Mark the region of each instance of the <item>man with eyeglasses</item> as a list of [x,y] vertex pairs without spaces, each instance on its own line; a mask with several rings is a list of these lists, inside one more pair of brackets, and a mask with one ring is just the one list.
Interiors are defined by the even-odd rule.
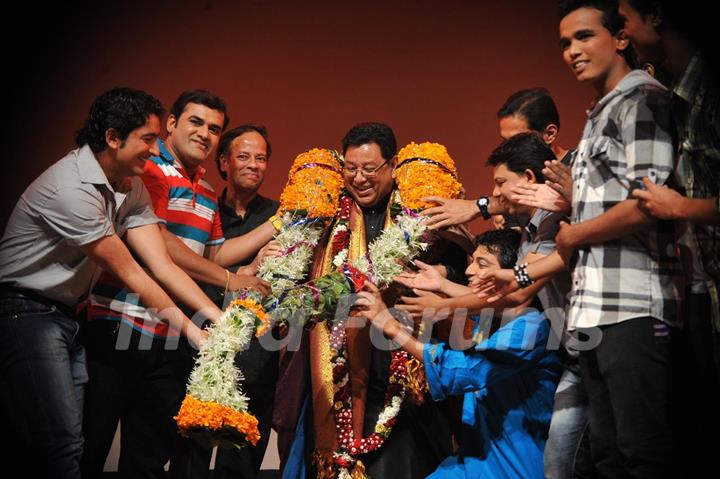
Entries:
[[[342,140],[344,159],[343,175],[345,188],[354,201],[350,222],[352,228],[349,250],[364,252],[391,221],[391,198],[395,187],[394,176],[397,148],[394,133],[389,126],[379,123],[362,123],[352,127]],[[405,401],[391,434],[380,448],[372,452],[358,456],[364,465],[368,477],[392,477],[396,479],[426,478],[451,451],[450,428],[438,404],[428,397],[421,406]],[[348,347],[352,381],[353,415],[356,420],[356,432],[366,437],[372,434],[385,400],[385,393],[390,376],[390,346],[386,339],[370,338],[368,325],[348,329]],[[312,394],[311,417],[300,418],[301,423],[313,431],[306,433],[304,451],[314,453],[315,457],[329,457],[335,449],[336,433],[332,410],[333,379],[322,374],[323,361],[316,359],[326,357],[330,346],[324,335],[328,325],[319,322],[308,334],[310,374],[313,391],[330,391],[330,395]],[[453,243],[442,252],[444,270],[448,273],[457,272],[461,276],[466,264],[467,253]],[[289,395],[291,388],[282,388],[284,380],[290,383],[304,372],[299,360],[282,372],[279,387]],[[287,460],[281,452],[282,466],[286,477],[294,477],[295,469],[302,467],[296,455]],[[304,458],[306,477],[316,477],[317,466],[306,453]],[[295,410],[286,411],[288,417],[298,417],[299,404]],[[292,446],[299,449],[299,439]],[[435,254],[442,246],[438,242]],[[396,290],[387,292],[395,296]],[[288,373],[297,367],[294,374]],[[279,397],[275,401],[286,401]]]

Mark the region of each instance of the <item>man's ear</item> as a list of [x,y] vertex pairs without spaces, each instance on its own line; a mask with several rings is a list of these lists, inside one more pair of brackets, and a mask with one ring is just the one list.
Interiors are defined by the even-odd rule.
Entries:
[[621,52],[627,49],[630,44],[629,39],[624,29],[621,29],[615,37],[616,49]]
[[177,125],[177,120],[173,114],[170,114],[167,119],[166,124],[166,129],[169,135],[174,130]]
[[553,123],[549,123],[545,128],[542,134],[542,138],[545,143],[550,146],[556,141],[559,130],[558,126]]
[[113,128],[110,128],[105,131],[105,140],[107,145],[109,149],[114,150],[119,150],[123,143],[117,131]]
[[526,169],[523,174],[523,178],[529,183],[538,183],[537,177],[536,176],[534,172],[530,169]]
[[220,155],[219,162],[219,167],[221,171],[222,172],[226,174],[227,174],[227,169],[228,155],[227,153]]
[[397,159],[398,159],[397,155],[394,155],[388,162],[388,166],[391,170],[391,174],[393,179],[396,178],[396,173]]

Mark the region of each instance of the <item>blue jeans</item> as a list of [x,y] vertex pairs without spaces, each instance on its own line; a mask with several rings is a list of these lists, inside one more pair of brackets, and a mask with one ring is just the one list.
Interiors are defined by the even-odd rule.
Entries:
[[589,419],[588,404],[588,398],[579,375],[569,369],[565,369],[560,379],[556,392],[548,438],[544,452],[544,474],[546,478],[555,479],[565,479],[594,477],[592,459],[589,453],[589,437],[585,437]]
[[78,323],[55,305],[37,300],[3,295],[0,299],[0,369],[2,421],[9,421],[7,438],[14,444],[12,461],[35,477],[79,478],[83,440],[81,430],[84,387],[87,381],[87,375],[84,350],[78,339]]

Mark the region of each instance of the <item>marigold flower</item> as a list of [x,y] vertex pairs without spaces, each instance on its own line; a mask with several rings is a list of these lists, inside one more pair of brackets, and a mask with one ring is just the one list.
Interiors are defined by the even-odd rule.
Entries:
[[310,218],[327,217],[333,217],[337,212],[340,194],[344,184],[341,172],[341,166],[338,154],[328,149],[314,148],[297,156],[290,170],[288,181],[280,197],[280,212],[293,212],[297,211]]
[[243,435],[248,442],[255,445],[260,438],[257,418],[246,412],[242,412],[214,402],[207,402],[199,400],[187,394],[175,419],[182,434],[187,435],[189,431],[197,429],[205,429],[211,432],[226,428],[231,428]]
[[423,196],[438,196],[446,198],[457,198],[460,193],[462,186],[457,180],[457,170],[454,162],[443,145],[436,143],[426,142],[418,144],[412,142],[400,150],[398,154],[398,165],[396,171],[396,178],[403,205],[414,210],[435,206],[431,203],[422,201]]
[[235,299],[230,303],[229,308],[236,307],[242,307],[252,312],[256,318],[256,329],[255,336],[259,337],[265,334],[270,329],[270,318],[260,303],[251,298]]

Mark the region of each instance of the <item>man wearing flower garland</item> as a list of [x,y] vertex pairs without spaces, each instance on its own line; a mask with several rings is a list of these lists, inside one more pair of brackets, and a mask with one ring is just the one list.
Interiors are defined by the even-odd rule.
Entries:
[[[340,440],[336,423],[338,403],[333,403],[336,384],[328,359],[332,354],[329,324],[321,322],[309,332],[311,391],[310,410],[301,424],[308,431],[304,462],[308,477],[334,478],[339,468],[354,469],[357,474],[366,473],[369,477],[418,478],[428,475],[451,450],[450,434],[447,422],[435,403],[428,399],[419,405],[406,401],[388,409],[386,403],[391,373],[389,345],[387,340],[370,336],[368,327],[347,327],[347,359],[349,363],[349,411],[340,411],[340,416],[352,414],[351,434],[356,438],[371,438],[356,450],[339,453]],[[343,139],[344,166],[343,177],[349,198],[347,252],[346,263],[364,256],[369,244],[379,237],[392,222],[395,190],[394,174],[397,150],[395,137],[389,126],[378,123],[362,123],[352,128]],[[466,263],[466,254],[460,247],[448,247],[441,269],[451,278],[461,275]],[[313,276],[318,277],[336,268],[332,261],[335,238],[330,238],[327,245],[317,251]],[[292,462],[284,465],[284,477],[302,477],[303,466]],[[385,440],[377,440],[377,429],[392,430]],[[389,421],[380,417],[383,410],[392,417]],[[341,199],[341,218],[344,203]]]

